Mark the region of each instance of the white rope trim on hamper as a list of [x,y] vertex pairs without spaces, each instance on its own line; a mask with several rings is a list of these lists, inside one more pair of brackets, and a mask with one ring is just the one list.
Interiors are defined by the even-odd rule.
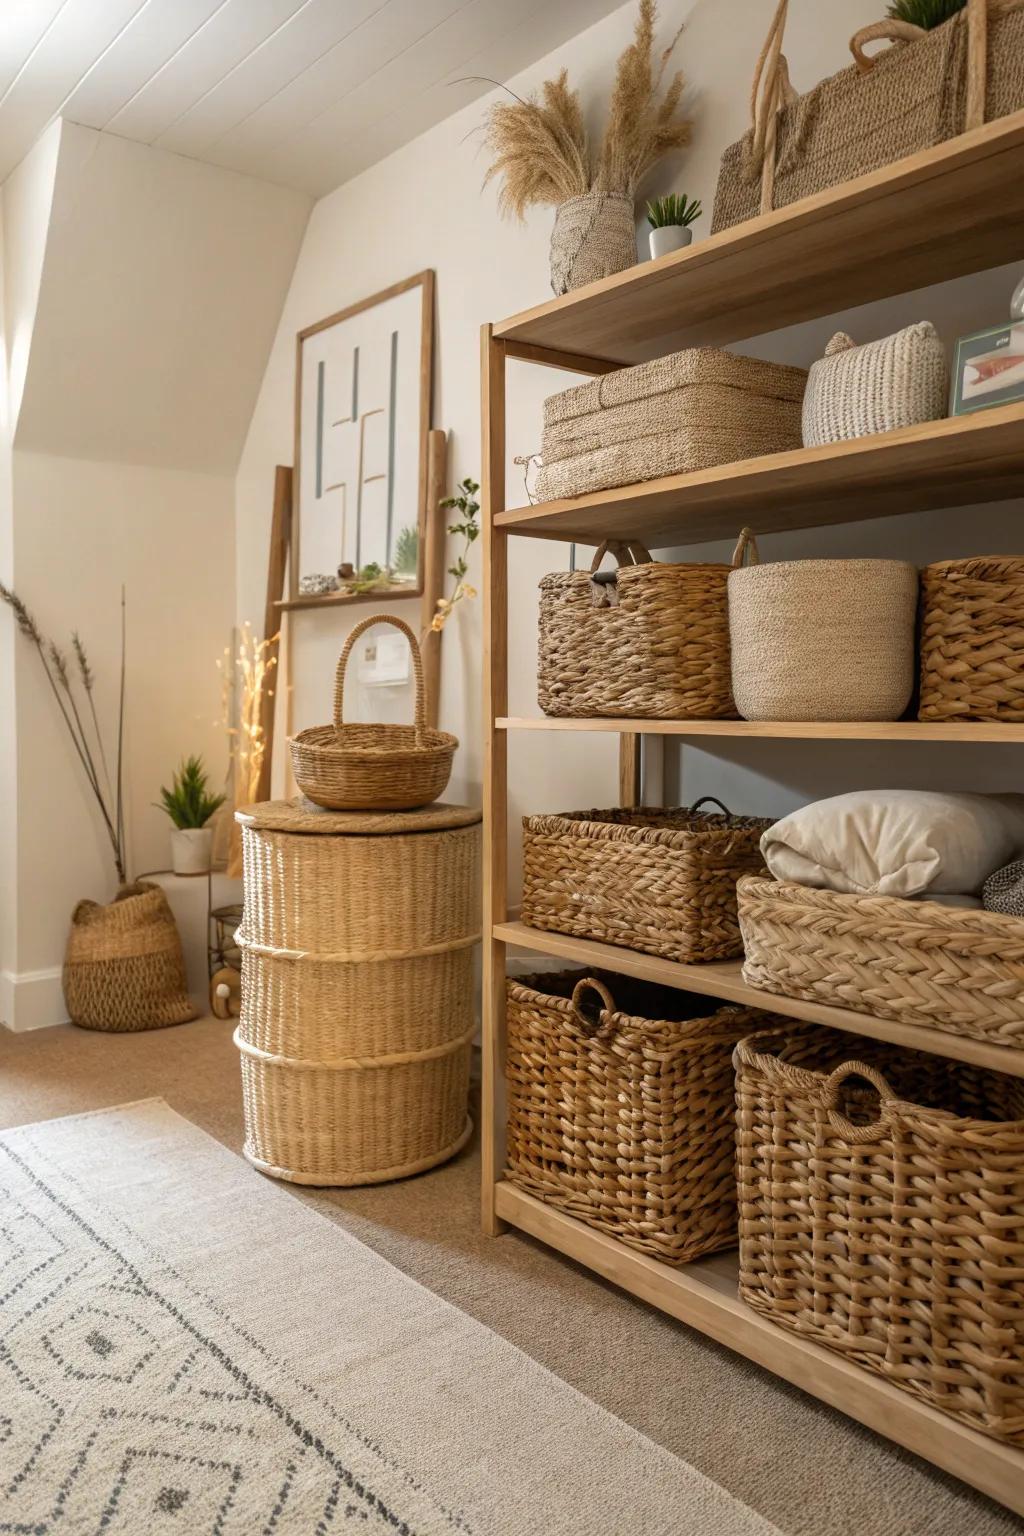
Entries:
[[475,945],[481,940],[482,931],[454,940],[439,941],[433,944],[402,950],[318,952],[275,947],[250,942],[240,927],[234,935],[237,946],[248,953],[265,957],[299,961],[314,961],[323,963],[354,964],[409,959],[455,951]]
[[366,1058],[345,1058],[305,1060],[267,1052],[247,1042],[241,1035],[241,1024],[237,1027],[233,1035],[233,1042],[242,1053],[266,1065],[283,1066],[300,1070],[365,1070],[424,1062],[452,1054],[471,1042],[479,1027],[474,1019],[473,1025],[459,1037],[419,1051],[394,1053]]

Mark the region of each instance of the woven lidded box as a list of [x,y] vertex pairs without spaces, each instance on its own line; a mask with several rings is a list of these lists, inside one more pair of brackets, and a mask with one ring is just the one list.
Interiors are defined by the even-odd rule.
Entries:
[[803,403],[802,418],[803,444],[809,447],[895,430],[945,416],[948,393],[948,367],[945,349],[932,324],[922,321],[873,342],[857,346],[845,332],[836,333],[826,347],[825,356],[811,366]]

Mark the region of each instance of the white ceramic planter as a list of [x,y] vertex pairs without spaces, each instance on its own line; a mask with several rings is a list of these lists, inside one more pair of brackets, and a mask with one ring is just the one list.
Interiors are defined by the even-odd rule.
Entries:
[[684,248],[692,242],[692,229],[681,225],[668,225],[662,227],[652,228],[649,233],[650,250],[652,259],[656,259],[667,254]]
[[173,873],[180,875],[204,875],[211,869],[213,832],[211,827],[193,829],[174,829],[171,833],[171,858]]

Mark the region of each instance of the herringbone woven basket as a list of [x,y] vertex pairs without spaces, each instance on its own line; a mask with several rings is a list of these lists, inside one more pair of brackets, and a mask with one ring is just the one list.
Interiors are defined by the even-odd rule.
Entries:
[[[333,725],[307,728],[289,739],[294,777],[300,789],[314,803],[331,810],[405,810],[427,805],[442,795],[450,776],[453,756],[459,742],[455,736],[426,726],[425,687],[419,645],[410,627],[398,617],[378,614],[368,617],[354,628],[345,643],[336,670]],[[375,624],[390,624],[404,634],[409,643],[415,675],[415,724],[344,723],[344,684],[347,665],[354,644],[364,631]]]
[[61,980],[69,1019],[80,1027],[105,1032],[136,1032],[186,1023],[198,1015],[189,996],[182,947],[176,924],[163,890],[153,883],[142,881],[122,887],[113,903],[104,905],[88,900],[79,901],[73,913]]
[[[736,903],[736,883],[740,876],[765,869],[758,843],[773,819],[733,816],[709,796],[689,809],[609,809],[524,817],[522,921],[534,927],[600,941],[683,962],[724,960],[742,954]],[[721,814],[700,811],[707,800],[720,807]]]
[[749,875],[738,884],[739,920],[746,957],[742,974],[746,983],[764,990],[1001,1045],[1020,1046],[1024,1041],[1024,921],[1001,914],[883,896],[850,895]]
[[1009,557],[978,557],[936,563],[922,569],[921,664],[919,717],[923,720],[979,720],[1024,722],[1024,559]]
[[451,1157],[468,1138],[467,1100],[471,1042],[476,1026],[473,1004],[473,948],[479,937],[480,871],[479,813],[462,807],[437,806],[404,815],[337,815],[294,803],[268,803],[237,813],[242,826],[245,894],[244,919],[238,938],[242,954],[242,1008],[235,1040],[241,1054],[247,1157],[261,1170],[294,1182],[316,1185],[367,1185],[415,1173]]
[[[670,564],[653,561],[644,545],[612,543],[597,549],[589,571],[557,572],[545,576],[540,583],[538,666],[538,698],[543,712],[555,716],[634,716],[650,718],[736,718],[730,676],[727,580],[731,567],[723,564]],[[621,566],[610,581],[597,573],[607,548]]]
[[782,1327],[829,1348],[981,1433],[1019,1445],[1024,1438],[1024,1082],[995,1072],[812,1026],[789,1025],[741,1041],[735,1055],[737,1069],[740,1293],[745,1302]]
[[634,208],[632,198],[593,191],[564,201],[557,206],[552,230],[550,250],[550,269],[552,290],[557,296],[635,265],[637,258]]
[[770,1020],[758,1011],[722,1006],[709,1012],[709,999],[601,973],[569,972],[528,977],[507,983],[508,1178],[526,1191],[634,1248],[676,1265],[736,1243],[732,1049],[740,1037]]

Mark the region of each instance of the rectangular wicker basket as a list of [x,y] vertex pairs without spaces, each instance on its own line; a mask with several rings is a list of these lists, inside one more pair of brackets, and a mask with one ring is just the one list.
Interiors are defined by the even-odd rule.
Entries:
[[566,971],[507,982],[508,1177],[524,1190],[633,1247],[674,1265],[736,1243],[736,1210],[732,1050],[739,1039],[771,1018],[755,1010],[715,1006],[706,998],[608,975]]
[[844,894],[748,874],[738,885],[739,919],[746,956],[742,975],[747,983],[771,993],[847,1008],[883,1018],[1017,1048],[1024,1042],[1024,920],[988,911],[948,907],[936,902]]
[[688,809],[622,808],[535,815],[524,817],[522,921],[534,927],[596,940],[682,962],[700,962],[731,958],[742,954],[735,885],[740,876],[765,869],[758,843],[773,819],[733,816],[716,800],[722,814],[700,810],[710,796]]
[[1016,1078],[812,1026],[789,1025],[750,1037],[737,1046],[740,1296],[759,1313],[807,1340],[830,1348],[970,1427],[1003,1441],[1024,1445],[1024,1082]]

